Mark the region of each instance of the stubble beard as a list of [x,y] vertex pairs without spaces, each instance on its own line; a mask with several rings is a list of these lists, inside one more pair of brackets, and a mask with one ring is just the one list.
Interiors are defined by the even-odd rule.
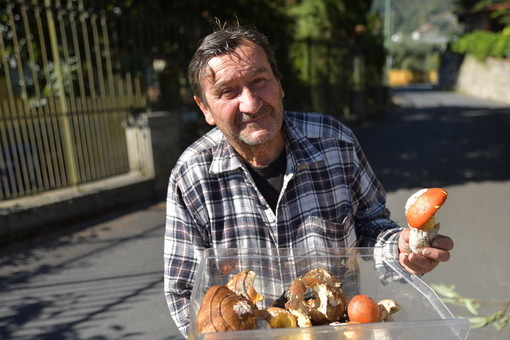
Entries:
[[267,115],[263,123],[265,125],[260,125],[256,122],[252,123],[257,131],[257,136],[253,136],[252,133],[243,133],[242,128],[231,129],[230,134],[237,142],[251,147],[262,146],[270,142],[276,136],[280,133],[282,125],[283,115],[283,107],[281,106],[275,109],[268,105],[264,105],[256,115],[252,115],[242,114],[241,122],[256,119],[262,116]]

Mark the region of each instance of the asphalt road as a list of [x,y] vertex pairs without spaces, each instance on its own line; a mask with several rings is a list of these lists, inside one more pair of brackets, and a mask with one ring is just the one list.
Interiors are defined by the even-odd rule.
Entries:
[[[508,200],[510,196],[510,105],[487,101],[450,92],[439,92],[426,85],[394,90],[394,100],[397,106],[381,118],[356,128],[355,132],[374,170],[387,190],[387,205],[392,213],[392,218],[401,225],[405,225],[404,206],[408,197],[418,189],[426,187],[443,187],[450,193],[447,202],[438,212],[437,218],[441,225],[441,232],[453,238],[455,245],[451,259],[422,278],[428,284],[454,285],[458,293],[466,298],[473,298],[485,303],[510,302],[510,205]],[[484,340],[510,339],[510,324],[498,332],[493,326],[471,330],[469,339]],[[502,306],[488,305],[480,309],[480,316],[488,316],[498,311]],[[448,305],[457,317],[472,316],[466,309]]]
[[[440,186],[449,191],[448,201],[438,214],[443,233],[450,235],[457,243],[450,260],[422,278],[428,283],[454,285],[462,296],[486,302],[510,301],[510,270],[508,253],[510,238],[510,209],[507,201],[510,191],[510,106],[447,92],[437,92],[426,86],[394,90],[396,106],[377,120],[355,127],[355,131],[372,165],[388,192],[388,205],[396,221],[404,225],[403,207],[409,195],[421,187]],[[0,248],[0,339],[26,340],[61,339],[86,340],[135,339],[164,340],[182,338],[169,317],[163,293],[162,273],[163,265],[164,202],[159,202],[90,219],[57,231],[42,233],[33,239]],[[510,339],[510,326],[500,331],[490,326],[478,330],[472,330],[469,339]],[[481,309],[481,317],[496,312],[499,306],[489,305]],[[468,316],[466,309],[449,306],[456,316]]]

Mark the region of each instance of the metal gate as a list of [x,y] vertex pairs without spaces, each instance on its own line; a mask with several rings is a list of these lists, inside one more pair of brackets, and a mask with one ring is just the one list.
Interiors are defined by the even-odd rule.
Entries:
[[0,200],[11,199],[54,189],[71,186],[129,172],[131,167],[128,160],[125,125],[131,112],[143,110],[146,105],[141,82],[141,77],[130,69],[122,68],[123,54],[121,43],[109,30],[109,20],[104,11],[93,12],[84,8],[82,0],[55,1],[47,0],[22,0],[10,1],[0,0]]

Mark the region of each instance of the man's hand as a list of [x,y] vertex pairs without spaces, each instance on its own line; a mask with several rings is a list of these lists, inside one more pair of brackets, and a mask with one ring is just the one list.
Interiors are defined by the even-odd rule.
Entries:
[[399,262],[407,271],[413,274],[423,274],[432,271],[439,263],[448,261],[450,257],[450,250],[452,250],[454,246],[453,240],[449,237],[444,235],[437,235],[432,241],[431,247],[429,247],[422,249],[421,253],[410,253],[409,248],[409,228],[405,228],[400,234],[399,239]]

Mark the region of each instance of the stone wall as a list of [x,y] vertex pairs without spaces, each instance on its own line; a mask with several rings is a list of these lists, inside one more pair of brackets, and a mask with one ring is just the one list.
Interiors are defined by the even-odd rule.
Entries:
[[506,103],[510,103],[510,59],[505,60],[492,58],[488,58],[485,62],[481,62],[470,56],[466,56],[464,59],[460,68],[455,88],[459,92],[478,97],[502,102]]

